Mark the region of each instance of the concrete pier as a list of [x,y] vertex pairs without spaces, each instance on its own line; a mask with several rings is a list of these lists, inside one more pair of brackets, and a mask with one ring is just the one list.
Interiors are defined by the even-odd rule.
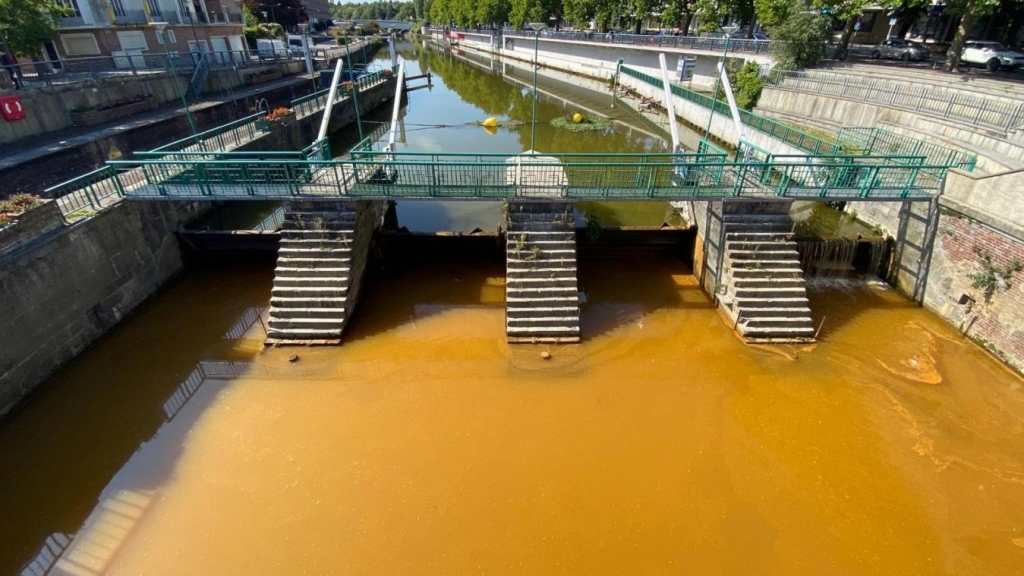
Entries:
[[295,202],[288,206],[281,234],[272,293],[267,345],[339,345],[343,331],[356,303],[373,233],[380,225],[384,204],[377,202],[309,203]]
[[507,341],[511,343],[571,343],[580,341],[579,298],[577,279],[576,248],[572,202],[509,202],[507,206],[508,214],[508,231],[506,241],[506,323]]

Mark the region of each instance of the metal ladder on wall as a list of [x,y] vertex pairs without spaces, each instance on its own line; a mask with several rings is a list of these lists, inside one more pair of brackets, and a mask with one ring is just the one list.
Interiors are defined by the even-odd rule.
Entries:
[[201,52],[190,82],[190,90],[194,98],[198,98],[202,91],[210,72],[210,69],[207,58],[207,54]]

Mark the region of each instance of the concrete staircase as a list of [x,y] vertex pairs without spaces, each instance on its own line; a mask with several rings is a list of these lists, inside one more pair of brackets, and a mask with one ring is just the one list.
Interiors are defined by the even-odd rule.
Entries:
[[350,275],[357,214],[352,207],[344,207],[339,210],[309,211],[287,211],[284,216],[272,292],[267,344],[338,344],[348,316]]
[[564,343],[579,342],[580,336],[575,233],[571,202],[509,202],[508,207],[509,220],[506,241],[506,325],[507,341],[511,343]]
[[766,203],[759,206],[761,211],[746,213],[731,212],[727,209],[723,216],[723,230],[726,246],[723,269],[724,294],[719,295],[723,310],[734,324],[737,331],[745,340],[756,342],[802,342],[813,341],[814,329],[796,242],[791,239],[792,222],[788,215],[788,203]]

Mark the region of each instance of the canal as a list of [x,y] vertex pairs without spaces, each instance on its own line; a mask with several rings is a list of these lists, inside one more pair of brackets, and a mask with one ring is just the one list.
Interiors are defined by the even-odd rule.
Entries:
[[[52,574],[486,573],[777,574],[1019,574],[1024,549],[1024,391],[1021,380],[940,320],[878,282],[812,282],[811,306],[821,330],[819,344],[799,347],[745,346],[733,335],[680,257],[581,259],[582,344],[548,348],[504,343],[504,266],[499,262],[397,257],[376,263],[341,347],[264,349],[262,325],[273,279],[273,258],[227,257],[197,265],[59,373],[0,423],[0,573],[16,572],[44,546],[73,541]],[[490,133],[468,124],[493,115],[504,121],[529,119],[529,95],[499,76],[446,53],[406,52],[419,68],[436,74],[434,90],[413,92],[403,128],[408,149],[469,152],[526,150],[531,135],[521,125]],[[663,150],[663,143],[638,120],[598,135],[537,131],[541,152]],[[399,218],[425,231],[487,225],[486,204],[465,203],[428,214],[426,205],[401,204]],[[641,224],[661,223],[668,207],[620,217]],[[565,109],[550,99],[537,107],[544,123]]]

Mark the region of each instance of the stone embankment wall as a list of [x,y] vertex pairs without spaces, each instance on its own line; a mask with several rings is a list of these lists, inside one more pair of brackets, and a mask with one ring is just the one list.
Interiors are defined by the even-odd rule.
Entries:
[[0,318],[0,415],[5,414],[27,393],[109,330],[183,269],[182,255],[173,231],[203,208],[199,205],[170,202],[121,202],[91,218],[51,233],[30,246],[0,257],[0,308],[5,312]]
[[[670,73],[674,75],[678,58],[683,55],[696,58],[695,73],[691,84],[695,88],[710,91],[714,88],[720,54],[698,50],[688,50],[656,46],[637,46],[625,44],[609,44],[595,42],[556,40],[542,36],[537,43],[537,60],[542,66],[600,79],[607,80],[615,73],[617,59],[624,59],[624,64],[660,78],[659,53],[665,53]],[[513,37],[502,37],[501,44],[495,45],[489,34],[466,33],[465,38],[459,41],[459,46],[533,63],[535,48],[533,38]],[[764,66],[771,65],[771,55],[735,53],[728,58],[739,64],[747,60],[753,60]],[[441,37],[437,34],[434,39],[441,42]]]
[[[169,73],[141,73],[136,76],[127,74],[108,78],[90,79],[72,83],[36,87],[18,92],[26,112],[26,119],[14,122],[0,122],[0,144],[8,144],[27,138],[71,127],[70,117],[67,111],[80,106],[101,106],[148,93],[160,103],[174,102],[180,100],[177,89],[188,90],[191,71],[178,73],[178,89],[175,88],[174,79]],[[254,68],[236,70],[232,68],[213,70],[203,92],[213,93],[236,88],[245,84],[245,72],[261,69]],[[272,68],[281,70],[286,74],[295,74],[305,70],[304,63],[300,61],[290,61],[274,64]]]
[[[120,202],[72,225],[52,225],[60,215],[50,210],[47,218],[28,218],[28,222],[43,234],[26,243],[19,233],[17,247],[12,236],[9,250],[0,249],[0,309],[7,311],[0,319],[0,416],[10,411],[21,398],[113,327],[184,268],[182,253],[174,232],[209,206],[205,203],[157,202]],[[312,115],[293,124],[276,127],[267,136],[251,144],[247,149],[270,150],[295,149],[307,146],[319,127],[320,115]],[[360,107],[364,113],[390,100],[396,84],[393,79],[361,94]],[[336,130],[354,121],[355,108],[348,100],[334,107],[330,129]],[[360,212],[359,228],[373,229],[380,222],[384,208],[382,203],[366,203],[368,207]],[[368,256],[368,246],[356,255],[363,263]],[[352,281],[358,290],[359,276]],[[62,180],[74,175],[64,172]]]
[[[109,136],[77,145],[55,146],[45,155],[26,162],[3,167],[3,177],[0,181],[0,198],[21,192],[39,193],[45,189],[97,168],[108,160],[130,158],[133,151],[150,149],[190,135],[191,129],[184,114],[176,116],[115,133]],[[197,109],[192,114],[199,130],[207,130],[249,114],[253,99],[249,97]],[[261,93],[259,97],[267,99],[270,106],[287,106],[294,99],[310,93],[311,85],[307,82],[302,82]]]

